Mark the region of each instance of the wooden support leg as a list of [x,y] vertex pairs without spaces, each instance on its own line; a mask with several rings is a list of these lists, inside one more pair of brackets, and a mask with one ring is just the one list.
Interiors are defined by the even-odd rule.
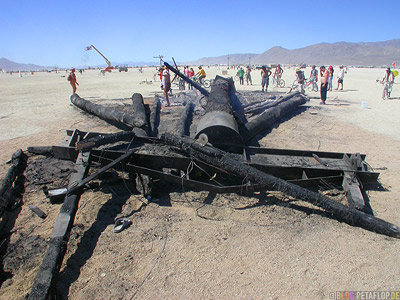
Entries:
[[[69,195],[65,199],[55,223],[50,239],[48,248],[44,258],[37,274],[28,298],[30,300],[46,300],[50,296],[65,254],[70,233],[74,220],[80,198],[79,190],[78,193]],[[90,152],[81,152],[77,158],[75,166],[75,171],[71,174],[69,186],[73,186],[77,182],[81,181],[86,174],[89,168]]]

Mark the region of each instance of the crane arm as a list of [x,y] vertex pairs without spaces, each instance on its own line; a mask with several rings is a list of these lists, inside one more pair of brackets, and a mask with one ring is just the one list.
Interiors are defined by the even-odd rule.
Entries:
[[86,51],[92,50],[90,49],[93,49],[100,54],[107,63],[107,64],[110,69],[111,65],[111,63],[98,49],[94,46],[92,45],[88,47],[87,46]]

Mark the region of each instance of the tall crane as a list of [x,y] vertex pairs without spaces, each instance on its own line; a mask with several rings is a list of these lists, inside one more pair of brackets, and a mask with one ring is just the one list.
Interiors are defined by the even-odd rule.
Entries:
[[99,56],[100,54],[106,62],[108,66],[106,67],[104,71],[107,72],[111,72],[111,69],[113,69],[112,65],[111,67],[111,63],[95,46],[91,45],[85,49],[87,50],[85,51],[88,51],[92,49],[94,49],[98,54],[99,52]]

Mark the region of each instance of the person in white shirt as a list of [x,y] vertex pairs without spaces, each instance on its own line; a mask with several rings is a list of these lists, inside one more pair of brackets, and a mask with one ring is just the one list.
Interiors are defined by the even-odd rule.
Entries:
[[340,69],[338,77],[338,82],[336,90],[340,89],[339,88],[339,85],[341,85],[340,91],[341,90],[343,90],[343,86],[344,72],[343,66],[340,66]]

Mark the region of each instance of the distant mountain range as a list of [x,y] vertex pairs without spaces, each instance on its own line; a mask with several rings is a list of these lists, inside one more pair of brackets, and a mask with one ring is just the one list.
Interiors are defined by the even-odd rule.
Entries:
[[2,69],[6,71],[32,71],[47,70],[52,69],[55,67],[41,66],[33,64],[27,64],[17,63],[9,60],[5,58],[0,58],[0,69]]
[[[258,65],[281,64],[292,64],[297,65],[302,63],[320,65],[324,64],[329,65],[366,66],[387,66],[391,65],[393,61],[400,64],[400,38],[387,41],[379,42],[368,42],[352,43],[348,42],[326,43],[321,43],[302,48],[290,50],[277,46],[272,48],[261,54],[248,53],[242,54],[229,54],[217,57],[205,57],[193,61],[179,62],[180,65],[208,65],[223,64],[238,65],[248,65],[249,63]],[[40,66],[32,64],[20,64],[1,57],[0,62],[0,69],[7,71],[26,71],[47,70],[54,69],[54,67],[44,66]],[[142,66],[146,65],[150,66],[159,64],[154,62],[128,62],[124,63],[116,63],[112,65]],[[106,67],[101,65],[91,67]]]
[[302,63],[320,65],[324,64],[333,65],[374,66],[386,66],[391,65],[393,61],[400,63],[400,38],[388,41],[380,42],[368,42],[352,43],[348,42],[326,43],[322,43],[302,48],[291,50],[280,47],[274,47],[263,53],[259,54],[233,54],[216,57],[209,57],[187,62],[184,64],[193,65],[197,65],[228,64],[228,56],[231,64],[242,64],[247,65],[251,60],[251,64],[265,65],[274,64],[298,64]]

